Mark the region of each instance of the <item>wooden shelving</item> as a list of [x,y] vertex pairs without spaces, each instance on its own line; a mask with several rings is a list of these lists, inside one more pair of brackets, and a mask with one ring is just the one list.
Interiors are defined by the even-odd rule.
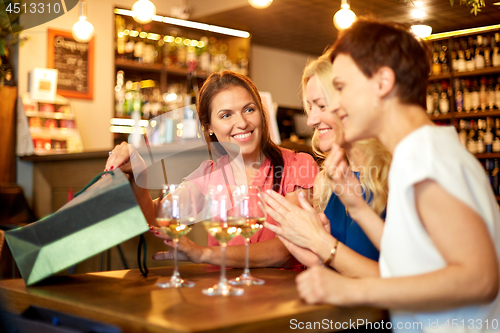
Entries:
[[475,76],[489,75],[500,74],[500,67],[487,67],[489,68],[478,69],[471,71],[459,72],[455,71],[453,72],[453,76],[457,78]]
[[429,114],[429,119],[433,121],[448,120],[450,120],[452,118],[452,114],[450,113],[446,113],[448,114],[439,114],[438,116],[430,115]]
[[[176,75],[180,76],[187,77],[189,73],[188,69],[178,68],[166,68],[161,64],[157,63],[153,64],[146,64],[131,60],[121,59],[117,58],[115,61],[115,65],[117,69],[132,70],[140,71],[157,72],[164,72],[168,75]],[[207,73],[195,72],[193,74],[194,77],[204,79],[208,77]]]
[[488,117],[500,117],[500,110],[496,110],[492,111],[486,111],[468,112],[468,113],[464,111],[460,112],[455,112],[454,114],[454,118],[461,119],[485,118]]
[[482,153],[480,154],[474,154],[474,156],[478,159],[493,159],[500,158],[500,153]]

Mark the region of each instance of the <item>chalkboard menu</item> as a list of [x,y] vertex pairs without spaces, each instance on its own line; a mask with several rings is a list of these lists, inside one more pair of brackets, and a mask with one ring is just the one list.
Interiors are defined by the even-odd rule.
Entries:
[[48,29],[48,62],[47,67],[57,69],[58,73],[57,93],[63,96],[67,97],[89,99],[93,99],[93,48],[94,38],[87,43],[81,43],[76,41],[72,36],[71,31],[64,31]]

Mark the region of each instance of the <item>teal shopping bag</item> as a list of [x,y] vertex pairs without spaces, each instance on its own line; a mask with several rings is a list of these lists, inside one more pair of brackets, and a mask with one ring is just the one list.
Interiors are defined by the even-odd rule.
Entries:
[[32,285],[50,276],[149,230],[146,220],[136,200],[128,180],[122,172],[119,170],[109,171],[97,176],[85,190],[76,195],[74,199],[52,214],[39,221],[18,229],[5,232],[6,240],[26,285]]

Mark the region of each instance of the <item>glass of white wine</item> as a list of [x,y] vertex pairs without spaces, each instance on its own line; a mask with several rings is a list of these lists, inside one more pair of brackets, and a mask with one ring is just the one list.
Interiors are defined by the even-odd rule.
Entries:
[[160,280],[156,285],[162,288],[194,287],[194,283],[181,278],[178,269],[178,262],[177,258],[178,248],[178,243],[181,238],[190,232],[196,215],[195,211],[194,202],[191,198],[189,189],[183,185],[170,184],[163,186],[158,199],[156,210],[156,219],[158,226],[153,229],[156,231],[167,235],[172,239],[174,246],[174,268],[173,275],[169,278]]
[[224,185],[219,185],[215,187],[210,187],[206,200],[206,204],[205,208],[207,213],[207,220],[203,224],[208,233],[220,243],[221,251],[221,273],[219,283],[209,288],[203,290],[203,294],[211,296],[227,296],[234,295],[239,296],[243,294],[244,290],[240,288],[231,287],[227,282],[226,273],[226,267],[225,263],[227,242],[239,234],[239,226],[243,223],[244,219],[241,214],[239,201],[240,199],[239,189],[232,188]]
[[239,226],[240,230],[240,235],[244,238],[245,246],[245,268],[243,274],[236,278],[229,281],[230,284],[235,285],[260,285],[265,283],[265,281],[251,276],[249,266],[249,248],[250,238],[258,231],[262,228],[266,218],[266,213],[261,208],[265,204],[262,199],[261,192],[261,188],[257,186],[248,186],[244,185],[240,187],[243,195],[240,205],[241,212],[244,217],[244,223]]

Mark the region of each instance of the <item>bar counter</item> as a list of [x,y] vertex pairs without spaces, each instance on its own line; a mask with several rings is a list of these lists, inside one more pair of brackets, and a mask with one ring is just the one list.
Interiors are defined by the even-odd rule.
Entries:
[[[263,286],[244,286],[244,296],[212,297],[202,294],[202,289],[209,287],[218,282],[220,274],[220,267],[202,264],[181,265],[180,272],[181,276],[197,283],[193,288],[169,289],[162,289],[156,286],[157,279],[164,277],[169,277],[172,273],[172,267],[152,268],[147,278],[143,277],[137,269],[63,276],[54,276],[35,286],[26,287],[22,279],[0,281],[0,294],[6,303],[7,310],[19,314],[31,305],[42,307],[120,327],[124,333],[143,332],[274,332],[290,331],[298,322],[328,322],[331,327],[326,331],[336,331],[335,323],[355,322],[362,319],[365,323],[387,319],[387,311],[371,308],[342,308],[326,305],[307,305],[299,298],[295,284],[295,276],[299,273],[277,269],[253,269],[251,274],[266,281]],[[241,269],[228,269],[228,280],[241,274]]]

